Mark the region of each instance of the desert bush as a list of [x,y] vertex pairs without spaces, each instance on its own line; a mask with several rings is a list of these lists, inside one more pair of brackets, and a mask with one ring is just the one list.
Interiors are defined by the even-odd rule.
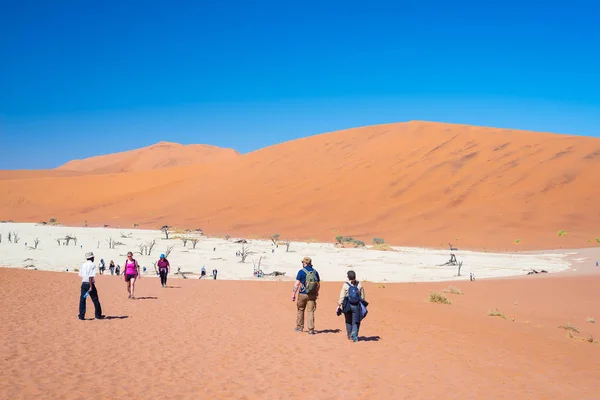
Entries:
[[139,224],[135,223],[133,224],[133,228],[138,228],[139,226]]
[[445,293],[449,293],[453,294],[462,295],[463,293],[460,289],[455,286],[450,286],[444,290]]
[[342,235],[337,235],[335,238],[336,242],[340,244],[342,244],[342,243],[344,236]]
[[488,316],[499,317],[504,318],[502,319],[507,319],[505,315],[496,308],[492,309],[491,308],[488,312]]
[[600,237],[596,237],[595,239],[597,243],[600,243]]
[[431,302],[443,304],[451,304],[451,301],[449,300],[443,295],[436,292],[432,292],[434,293],[430,293],[429,300]]
[[354,240],[353,242],[356,248],[357,247],[364,247],[365,245],[364,241],[360,240]]
[[373,244],[377,245],[381,245],[385,243],[385,240],[382,238],[373,238],[372,241]]
[[594,323],[596,322],[595,318],[591,317],[588,317],[586,321],[589,323]]
[[573,331],[577,333],[579,333],[579,329],[572,325],[573,324],[568,323],[565,325],[561,325],[558,327],[567,331]]
[[567,232],[565,230],[561,230],[558,232],[558,236],[567,236]]
[[342,238],[342,242],[347,243],[352,243],[354,242],[354,238],[349,236],[345,236]]
[[55,224],[57,223],[57,219],[55,218],[50,218],[49,221],[50,224]]
[[225,234],[225,239],[228,240],[232,237],[228,234],[226,236]]
[[392,247],[387,244],[382,244],[378,245],[373,245],[371,248],[375,250],[384,251],[395,251]]

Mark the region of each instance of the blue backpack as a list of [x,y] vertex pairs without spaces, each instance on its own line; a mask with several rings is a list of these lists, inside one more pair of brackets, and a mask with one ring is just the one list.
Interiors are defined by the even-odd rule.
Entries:
[[360,293],[357,287],[358,286],[351,285],[348,281],[347,283],[349,287],[348,290],[348,299],[349,303],[353,305],[357,305],[361,302],[361,298]]

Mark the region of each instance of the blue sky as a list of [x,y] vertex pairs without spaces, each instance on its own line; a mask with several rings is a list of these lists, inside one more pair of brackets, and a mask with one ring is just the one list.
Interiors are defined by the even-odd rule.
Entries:
[[69,160],[137,148],[164,141],[213,144],[246,152],[303,136],[352,127],[417,119],[600,136],[600,4],[589,1],[552,2],[421,1],[254,1],[185,2],[169,1],[54,1],[0,0],[0,149],[0,169],[26,169],[53,168]]

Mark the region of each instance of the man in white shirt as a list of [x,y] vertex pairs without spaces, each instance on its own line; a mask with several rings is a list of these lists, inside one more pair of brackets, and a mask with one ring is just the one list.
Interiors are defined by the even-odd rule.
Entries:
[[79,314],[78,316],[80,320],[84,320],[86,311],[86,302],[87,294],[92,299],[95,309],[95,319],[102,319],[106,317],[102,313],[102,312],[95,283],[96,267],[94,263],[94,255],[91,251],[85,254],[86,262],[81,265],[79,275],[82,279],[80,300],[79,307]]

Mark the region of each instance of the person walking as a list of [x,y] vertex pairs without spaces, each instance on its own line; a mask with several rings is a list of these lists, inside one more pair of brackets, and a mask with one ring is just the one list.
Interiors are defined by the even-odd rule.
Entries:
[[82,279],[79,306],[79,312],[78,316],[79,320],[85,320],[87,296],[91,297],[95,310],[95,319],[102,319],[106,317],[102,313],[101,305],[99,301],[97,289],[95,285],[96,266],[94,263],[94,255],[91,251],[85,254],[86,262],[81,265],[79,275]]
[[214,268],[212,272],[213,276],[213,279],[216,280],[217,278],[217,274],[218,272],[216,268],[215,269]]
[[303,332],[305,319],[305,310],[307,311],[308,317],[308,331],[309,335],[314,335],[315,323],[315,313],[317,305],[317,300],[320,287],[320,278],[318,273],[313,267],[311,257],[303,257],[302,262],[303,268],[298,271],[293,291],[292,301],[296,301],[296,297],[298,293],[297,305],[296,332]]
[[135,299],[134,294],[135,284],[136,280],[140,274],[140,268],[138,263],[133,257],[133,252],[127,252],[127,258],[124,265],[124,278],[127,283],[127,289],[129,296],[127,297]]
[[99,272],[100,270],[100,275],[103,275],[105,270],[105,263],[103,259],[100,260]]
[[161,281],[162,287],[165,288],[166,286],[167,281],[167,277],[169,270],[170,265],[164,254],[161,254],[160,257],[159,262],[158,260],[157,265],[159,269],[159,273]]
[[109,266],[109,268],[111,275],[114,275],[115,265],[113,260],[111,260]]
[[345,317],[345,321],[348,340],[358,341],[358,335],[361,321],[364,316],[362,310],[363,302],[365,302],[365,292],[362,283],[356,280],[356,275],[354,271],[350,270],[347,274],[348,281],[343,284],[340,293],[338,301],[338,313],[343,312]]

